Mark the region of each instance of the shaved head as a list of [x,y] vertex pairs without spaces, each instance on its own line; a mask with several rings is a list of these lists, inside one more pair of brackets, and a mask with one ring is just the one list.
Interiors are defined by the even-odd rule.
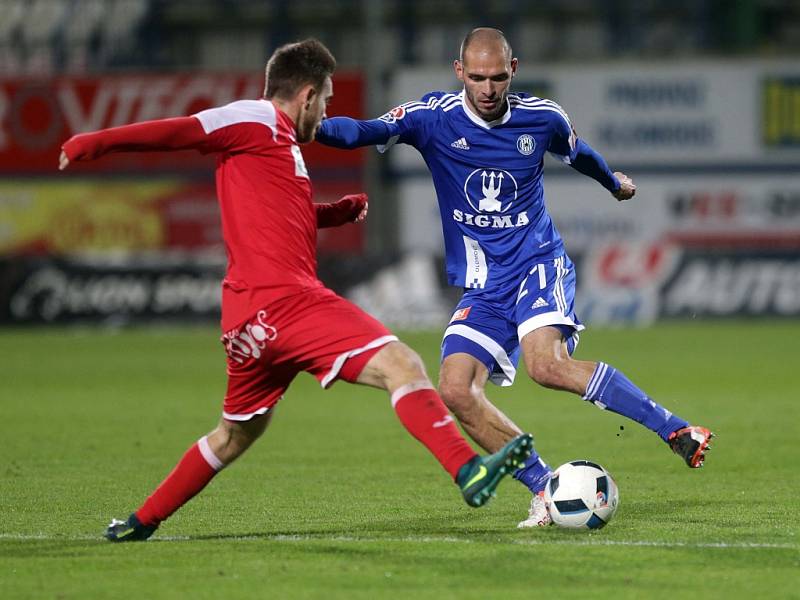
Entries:
[[474,29],[467,34],[461,44],[459,58],[463,63],[466,51],[471,50],[479,52],[484,51],[502,51],[505,56],[506,60],[510,61],[512,57],[512,50],[502,31],[498,29],[486,27],[480,27]]
[[490,122],[501,117],[508,109],[507,96],[511,81],[516,71],[518,60],[513,57],[511,48],[502,31],[494,28],[482,27],[471,30],[463,40],[460,51],[460,58],[454,61],[454,68],[457,78],[464,83],[464,98],[467,105],[473,113],[485,121]]

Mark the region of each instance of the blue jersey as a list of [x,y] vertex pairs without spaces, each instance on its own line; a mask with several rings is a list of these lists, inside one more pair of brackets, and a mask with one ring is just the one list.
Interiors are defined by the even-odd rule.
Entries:
[[378,119],[368,120],[335,117],[322,121],[316,140],[335,147],[348,148],[377,144],[381,150],[397,142],[411,144],[421,153],[431,173],[438,198],[445,243],[448,283],[467,289],[446,330],[442,354],[468,353],[484,363],[493,382],[508,386],[514,379],[520,339],[535,329],[551,325],[562,330],[570,354],[578,340],[578,332],[584,329],[574,310],[575,273],[559,235],[545,207],[542,176],[545,153],[550,152],[580,172],[593,178],[616,196],[622,185],[603,158],[584,141],[577,138],[566,113],[554,102],[517,93],[508,95],[506,112],[494,122],[487,122],[470,111],[462,93],[431,92],[418,101],[402,104]]
[[438,199],[444,236],[448,280],[450,284],[466,288],[494,288],[508,284],[518,284],[526,268],[540,260],[553,258],[563,253],[562,240],[545,207],[542,173],[545,153],[550,152],[568,163],[576,156],[576,137],[568,116],[555,102],[518,93],[508,94],[508,108],[503,116],[492,122],[487,122],[472,113],[465,103],[463,91],[459,93],[431,92],[418,101],[405,103],[379,118],[388,128],[386,147],[396,142],[412,145],[420,152],[431,172]]

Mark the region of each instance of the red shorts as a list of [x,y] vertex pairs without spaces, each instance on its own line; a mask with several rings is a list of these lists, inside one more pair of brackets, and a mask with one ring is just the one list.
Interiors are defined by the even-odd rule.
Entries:
[[271,302],[247,321],[224,334],[221,339],[227,354],[228,387],[224,402],[223,417],[229,420],[243,421],[266,412],[278,402],[296,375],[303,370],[313,374],[325,389],[338,379],[355,382],[369,359],[384,345],[397,339],[384,325],[353,304],[326,288],[320,287]]

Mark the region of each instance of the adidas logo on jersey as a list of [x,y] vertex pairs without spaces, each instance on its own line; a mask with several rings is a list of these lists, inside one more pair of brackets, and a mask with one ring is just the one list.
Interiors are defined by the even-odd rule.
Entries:
[[467,150],[471,149],[464,137],[462,137],[457,140],[452,143],[451,142],[451,147],[453,147],[457,149]]
[[536,301],[533,304],[531,308],[536,309],[548,306],[548,304],[542,297],[538,297]]

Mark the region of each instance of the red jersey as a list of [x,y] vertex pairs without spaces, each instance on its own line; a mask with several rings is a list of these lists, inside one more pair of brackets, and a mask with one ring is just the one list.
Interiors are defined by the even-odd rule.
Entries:
[[110,152],[123,151],[196,149],[204,153],[219,153],[216,170],[216,185],[228,262],[223,288],[222,330],[228,331],[246,320],[271,300],[322,286],[316,275],[317,214],[312,199],[312,187],[296,137],[295,126],[291,119],[268,100],[241,100],[188,117],[146,122],[74,136],[62,147],[71,161],[95,158]]

